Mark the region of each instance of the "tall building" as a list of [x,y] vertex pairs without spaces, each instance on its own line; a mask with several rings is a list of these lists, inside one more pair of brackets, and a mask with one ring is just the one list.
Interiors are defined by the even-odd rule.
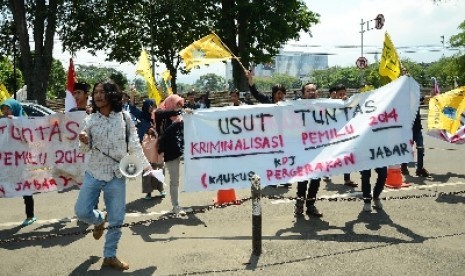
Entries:
[[[273,61],[267,64],[258,64],[253,68],[255,76],[271,76],[274,74],[285,74],[299,78],[305,78],[310,76],[313,71],[328,68],[328,55],[320,55],[299,51],[287,51],[281,50],[279,54],[273,58]],[[230,63],[226,63],[226,79],[228,80],[232,78],[232,67]]]

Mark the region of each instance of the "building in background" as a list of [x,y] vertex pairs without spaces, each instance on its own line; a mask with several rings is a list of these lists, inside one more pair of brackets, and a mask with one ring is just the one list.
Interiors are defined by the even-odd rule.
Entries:
[[[284,74],[302,79],[308,79],[314,70],[328,69],[328,55],[309,53],[302,51],[287,51],[281,50],[279,54],[274,57],[272,62],[265,64],[258,64],[253,69],[255,76],[265,77],[274,75],[275,74]],[[232,79],[232,67],[229,61],[226,65],[226,81]]]

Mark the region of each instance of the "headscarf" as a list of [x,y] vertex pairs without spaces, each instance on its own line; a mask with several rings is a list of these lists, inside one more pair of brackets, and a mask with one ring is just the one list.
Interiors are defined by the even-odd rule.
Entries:
[[18,101],[14,99],[7,99],[0,104],[0,107],[6,105],[4,106],[8,106],[11,109],[12,113],[12,115],[16,117],[20,117],[24,116],[24,113],[23,108],[19,101]]
[[[164,110],[174,110],[178,107],[178,103],[180,103],[183,107],[184,105],[184,98],[183,98],[176,94],[170,94],[158,107],[159,109]],[[179,115],[175,115],[177,116],[171,116],[170,119],[174,122],[179,121],[183,118]],[[155,110],[152,114],[152,117],[155,122]]]
[[176,109],[178,103],[181,102],[181,105],[184,106],[184,98],[183,98],[176,94],[170,94],[159,106],[159,108],[163,110],[172,110]]

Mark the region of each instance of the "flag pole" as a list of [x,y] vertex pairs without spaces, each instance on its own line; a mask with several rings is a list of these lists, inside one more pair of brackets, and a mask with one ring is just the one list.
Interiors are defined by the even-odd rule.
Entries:
[[234,54],[229,48],[221,39],[214,31],[211,31],[211,33],[215,35],[220,41],[224,47],[228,50],[233,57],[233,58],[237,60],[237,61],[243,69],[244,71],[248,71],[247,70],[244,66],[240,61],[240,58],[234,55]]

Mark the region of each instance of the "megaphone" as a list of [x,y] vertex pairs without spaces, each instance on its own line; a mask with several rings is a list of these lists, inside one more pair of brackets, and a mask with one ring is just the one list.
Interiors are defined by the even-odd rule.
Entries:
[[134,178],[138,176],[143,170],[142,162],[140,160],[137,156],[128,154],[120,160],[119,167],[121,173],[126,177],[130,178]]

